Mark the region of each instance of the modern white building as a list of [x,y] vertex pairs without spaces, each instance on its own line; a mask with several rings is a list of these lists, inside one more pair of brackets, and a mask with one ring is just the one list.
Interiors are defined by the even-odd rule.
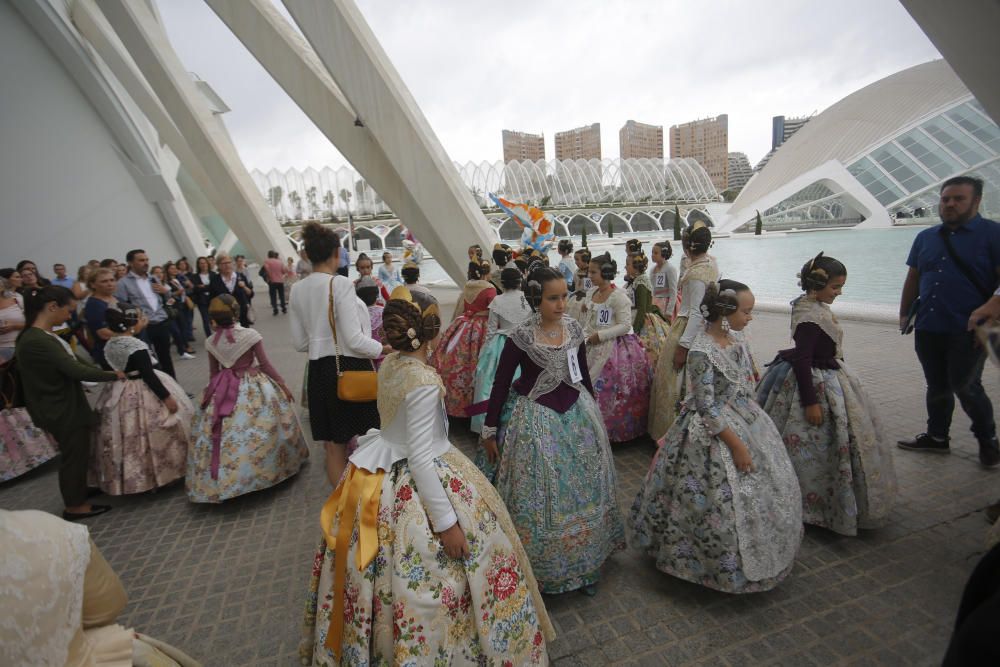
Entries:
[[903,70],[856,91],[814,117],[783,144],[759,173],[746,185],[725,216],[716,222],[721,231],[734,231],[753,221],[760,210],[766,229],[808,225],[889,226],[901,220],[925,217],[935,219],[940,183],[953,176],[971,174],[987,181],[982,208],[986,215],[1000,215],[1000,130],[944,60],[937,60]]

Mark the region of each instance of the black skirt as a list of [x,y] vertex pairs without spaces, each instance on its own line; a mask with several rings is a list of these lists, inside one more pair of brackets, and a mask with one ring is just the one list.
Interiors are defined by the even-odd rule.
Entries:
[[[309,416],[312,436],[315,441],[331,441],[343,444],[373,428],[380,428],[380,420],[376,401],[364,402],[349,402],[339,399],[337,393],[337,384],[338,380],[335,358],[330,356],[309,361],[308,374],[308,398]],[[353,370],[373,370],[372,360],[340,356],[340,367],[342,371]]]

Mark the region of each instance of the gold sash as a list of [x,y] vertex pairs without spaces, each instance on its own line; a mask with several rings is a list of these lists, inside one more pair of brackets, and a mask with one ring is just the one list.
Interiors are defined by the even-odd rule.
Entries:
[[[377,519],[384,471],[380,470],[374,473],[351,465],[347,476],[328,498],[321,511],[321,524],[327,546],[335,552],[334,601],[325,645],[339,661],[342,647],[344,616],[344,591],[347,567],[347,555],[357,514],[360,506],[359,536],[356,557],[358,572],[363,571],[372,561],[378,553]],[[338,534],[332,535],[334,518],[339,516]]]

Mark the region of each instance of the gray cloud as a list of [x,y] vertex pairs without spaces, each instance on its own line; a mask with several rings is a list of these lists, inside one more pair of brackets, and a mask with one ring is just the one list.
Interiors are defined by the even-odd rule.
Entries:
[[[359,0],[359,6],[449,154],[457,161],[501,159],[500,130],[506,128],[546,133],[547,155],[553,157],[553,133],[590,122],[601,122],[604,157],[618,157],[618,129],[628,118],[666,126],[727,112],[730,120],[730,150],[745,151],[754,163],[770,148],[770,118],[776,114],[799,115],[820,111],[851,92],[896,71],[940,56],[896,0],[846,0],[836,3],[779,0],[763,3],[711,0],[704,2],[645,0],[620,3],[597,1],[513,0],[508,2],[415,0],[404,3],[381,0]],[[247,166],[264,169],[344,164],[344,160],[201,0],[169,0],[158,5],[171,41],[187,67],[209,82],[233,110],[224,119]]]

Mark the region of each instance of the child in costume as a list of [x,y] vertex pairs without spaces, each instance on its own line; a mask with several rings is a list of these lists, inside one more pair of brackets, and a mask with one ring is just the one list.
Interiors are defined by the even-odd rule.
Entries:
[[574,261],[571,257],[573,250],[573,241],[570,239],[561,239],[558,244],[558,252],[561,258],[558,268],[567,282],[567,285],[570,292],[574,291],[575,275],[577,268]]
[[567,306],[567,314],[582,325],[583,306],[588,292],[594,287],[589,276],[589,265],[591,258],[591,253],[587,248],[581,248],[574,253],[574,261],[576,265],[576,271],[574,281],[574,291],[570,296]]
[[829,305],[840,295],[847,278],[847,270],[841,262],[821,253],[802,268],[800,279],[804,293],[793,301],[791,324],[795,348],[781,351],[758,386],[757,399],[772,419],[781,435],[797,474],[802,492],[804,522],[847,535],[856,535],[859,528],[875,528],[885,522],[896,498],[896,478],[890,446],[883,433],[877,408],[865,391],[858,377],[844,362],[842,344],[843,332]]
[[[358,296],[366,304],[371,324],[371,335],[374,340],[384,344],[384,333],[382,327],[382,319],[384,302],[380,303],[380,296],[382,289],[378,283],[369,276],[364,276],[356,281],[355,290]],[[380,355],[374,362],[376,370],[385,357]]]
[[688,361],[687,393],[682,412],[661,442],[629,515],[635,546],[655,557],[658,570],[692,582],[729,593],[747,593],[770,590],[790,573],[803,535],[801,497],[795,471],[773,422],[754,400],[753,362],[741,331],[752,318],[753,295],[745,285],[726,279],[709,287],[700,307],[709,326],[692,339]]
[[652,255],[653,265],[650,269],[649,277],[653,291],[653,303],[668,321],[672,323],[677,297],[678,270],[669,261],[672,255],[672,245],[668,242],[658,242],[653,245]]
[[653,289],[646,271],[648,261],[639,244],[626,256],[626,291],[632,303],[632,327],[640,339],[646,352],[650,368],[655,370],[660,352],[669,335],[670,328],[663,313],[655,304],[653,297]]

